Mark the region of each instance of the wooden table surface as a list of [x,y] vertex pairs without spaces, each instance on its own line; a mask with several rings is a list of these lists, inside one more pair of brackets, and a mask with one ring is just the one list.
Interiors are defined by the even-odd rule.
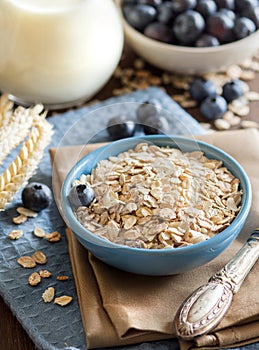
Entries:
[[[35,346],[12,313],[1,297],[0,298],[0,350],[31,350],[35,349]],[[118,79],[112,77],[106,85],[93,99],[103,100],[112,96],[115,88],[116,89],[120,88],[120,83]],[[259,102],[257,101],[250,103],[250,114],[241,119],[257,121],[259,124]],[[128,48],[124,53],[121,65],[123,68],[130,67],[135,57],[135,56]],[[248,82],[251,90],[259,92],[259,73],[257,73],[254,79]],[[201,115],[198,108],[185,109],[199,121],[205,122],[206,121]],[[161,75],[163,73],[152,67],[148,66],[148,70],[152,72],[157,76]],[[167,86],[167,92],[171,94],[175,92],[173,87],[168,90]]]

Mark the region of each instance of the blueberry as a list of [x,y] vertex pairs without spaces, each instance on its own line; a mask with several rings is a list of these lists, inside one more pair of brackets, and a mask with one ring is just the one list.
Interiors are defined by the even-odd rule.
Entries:
[[151,99],[151,100],[146,101],[138,107],[137,111],[136,112],[136,120],[138,124],[144,124],[149,116],[158,116],[161,110],[161,105],[159,101],[155,99]]
[[163,116],[155,115],[157,116],[151,115],[146,120],[144,125],[143,123],[143,128],[144,132],[146,135],[161,134],[167,134],[169,131],[169,125],[167,119]]
[[205,18],[206,18],[217,11],[217,6],[215,2],[216,1],[210,0],[200,0],[197,5],[195,9],[198,12]]
[[253,21],[248,18],[244,17],[241,17],[236,20],[234,28],[234,32],[236,36],[237,39],[242,39],[248,36],[254,32],[255,32],[256,28],[256,27]]
[[176,15],[173,9],[173,3],[170,1],[165,1],[165,2],[161,4],[158,8],[158,11],[157,20],[162,23],[167,24],[171,24],[174,19],[175,19]]
[[188,10],[194,9],[197,4],[197,0],[173,0],[172,3],[173,9],[175,13],[180,13],[184,12]]
[[162,4],[162,0],[138,0],[138,3],[141,4],[150,5],[154,7],[158,7]]
[[130,25],[136,29],[140,31],[144,30],[145,27],[155,19],[157,15],[157,11],[153,6],[141,4],[136,4],[138,5],[125,7],[124,11],[123,11],[126,18]]
[[246,17],[252,20],[256,26],[257,29],[259,29],[259,7],[254,7],[256,8],[247,9],[242,12],[242,16],[245,17]]
[[183,45],[191,45],[195,43],[195,42],[199,37],[203,31],[205,27],[205,22],[202,16],[197,11],[189,10],[177,16],[174,22],[173,28],[173,32],[177,40]]
[[48,207],[51,203],[53,198],[52,193],[49,187],[46,185],[42,183],[36,182],[32,182],[25,187],[22,192],[22,200],[24,207],[34,211],[39,212],[44,209]]
[[222,88],[222,95],[228,103],[242,96],[244,93],[243,82],[238,79],[234,79],[236,80],[233,80],[224,84]]
[[236,17],[235,13],[234,12],[234,11],[224,8],[223,8],[219,10],[219,13],[224,14],[229,17],[232,21],[235,21]]
[[210,35],[211,35],[215,36],[220,42],[222,44],[234,41],[234,35],[233,30],[234,26],[234,22],[229,16],[222,12],[217,12],[213,14],[207,19],[206,27],[207,31]]
[[235,0],[235,8],[238,13],[243,13],[241,12],[246,11],[256,7],[259,6],[258,0]]
[[137,4],[138,0],[123,0],[122,5],[122,6],[127,5],[133,5]]
[[164,24],[159,22],[153,22],[146,27],[144,31],[144,34],[148,37],[155,40],[167,43],[169,43],[171,42],[172,34],[170,30],[167,25]]
[[198,47],[210,47],[219,46],[220,44],[219,40],[215,37],[211,35],[204,33],[199,37],[195,43],[195,46]]
[[[131,26],[140,31],[146,36],[153,39],[174,45],[202,47],[211,47],[233,42],[245,38],[259,28],[259,0],[122,0],[122,7],[124,16]],[[249,21],[240,19],[244,17],[254,22],[256,29]]]
[[217,95],[218,96],[212,97],[208,97],[204,100],[202,102],[200,106],[200,110],[203,115],[209,120],[214,120],[219,118],[223,116],[223,115],[227,110],[227,104],[226,100],[222,97]]
[[212,80],[208,80],[201,78],[196,78],[191,82],[189,87],[189,91],[191,98],[200,103],[202,101],[206,98],[208,97],[212,97],[216,96],[217,91],[217,87],[215,84]]
[[95,195],[93,189],[90,185],[80,184],[72,187],[69,193],[68,199],[69,199],[70,204],[73,208],[77,208],[80,206],[89,206],[90,204],[93,200]]
[[225,8],[230,10],[234,10],[235,8],[235,0],[215,0],[216,3],[219,9],[221,8]]
[[122,116],[117,116],[110,118],[107,124],[107,131],[109,135],[112,140],[116,140],[133,136],[135,132],[136,128],[136,123],[124,115],[120,115]]

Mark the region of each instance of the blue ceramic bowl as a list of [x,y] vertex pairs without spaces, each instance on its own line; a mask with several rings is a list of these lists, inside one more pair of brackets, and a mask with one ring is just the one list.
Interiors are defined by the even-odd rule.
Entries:
[[[154,136],[135,137],[114,142],[95,150],[84,157],[73,167],[67,176],[62,188],[61,195],[61,202],[64,218],[82,245],[86,248],[94,255],[106,263],[117,268],[134,273],[148,275],[169,275],[181,273],[190,270],[207,263],[219,255],[222,251],[226,249],[237,236],[242,228],[250,210],[252,193],[250,183],[248,177],[243,169],[237,161],[229,155],[221,150],[204,142],[182,137],[158,135]],[[136,146],[140,142],[146,142],[162,146],[166,146],[179,148],[183,152],[187,152],[197,150],[203,151],[208,158],[222,160],[224,165],[229,169],[232,174],[240,180],[240,186],[243,192],[242,199],[241,208],[236,218],[232,221],[231,225],[217,235],[205,241],[188,246],[174,249],[142,249],[119,245],[103,239],[97,236],[86,229],[78,222],[68,201],[68,197],[73,181],[79,178],[81,174],[89,174],[99,161],[118,154]]]

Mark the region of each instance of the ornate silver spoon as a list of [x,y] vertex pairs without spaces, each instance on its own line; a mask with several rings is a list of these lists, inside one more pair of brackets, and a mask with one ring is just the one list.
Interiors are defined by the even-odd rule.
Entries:
[[200,287],[191,294],[181,305],[176,315],[175,321],[176,333],[178,337],[184,340],[189,340],[207,333],[217,325],[224,316],[229,308],[234,294],[237,293],[247,275],[259,257],[259,227],[251,235],[243,246],[226,265],[209,279],[208,283]]

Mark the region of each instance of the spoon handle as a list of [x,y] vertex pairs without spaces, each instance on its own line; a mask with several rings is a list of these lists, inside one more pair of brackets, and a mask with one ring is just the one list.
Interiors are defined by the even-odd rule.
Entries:
[[176,333],[179,338],[185,340],[191,340],[196,337],[207,333],[216,326],[225,315],[231,304],[233,296],[238,291],[249,272],[259,257],[259,227],[251,235],[242,247],[226,265],[209,279],[208,283],[200,287],[196,290],[183,302],[176,315],[175,321]]

